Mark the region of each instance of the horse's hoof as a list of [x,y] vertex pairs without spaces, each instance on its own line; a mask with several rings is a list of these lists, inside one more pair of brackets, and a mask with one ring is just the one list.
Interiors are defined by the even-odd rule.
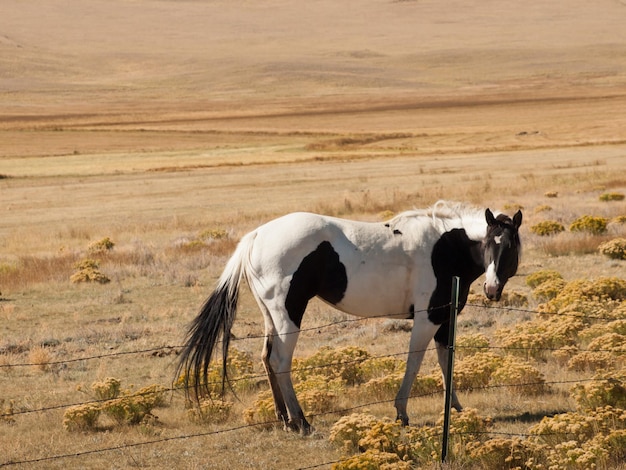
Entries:
[[398,415],[396,419],[396,421],[399,421],[403,427],[405,427],[409,425],[409,421],[408,416],[402,416]]

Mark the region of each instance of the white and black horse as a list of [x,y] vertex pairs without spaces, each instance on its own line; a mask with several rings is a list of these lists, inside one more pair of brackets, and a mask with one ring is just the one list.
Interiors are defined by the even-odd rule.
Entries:
[[[518,230],[522,222],[521,210],[512,217],[441,200],[430,209],[404,212],[386,222],[374,223],[353,221],[309,213],[292,213],[269,222],[244,236],[226,266],[215,289],[191,325],[178,367],[178,373],[185,376],[187,393],[195,392],[195,397],[205,394],[208,365],[218,342],[222,341],[221,353],[225,377],[231,327],[235,319],[240,283],[245,278],[264,316],[265,340],[262,357],[273,395],[277,417],[288,428],[307,433],[311,430],[295,394],[290,372],[293,354],[304,313],[310,299],[316,296],[340,310],[359,317],[386,317],[414,319],[405,375],[395,400],[398,420],[408,425],[407,404],[411,389],[429,342],[435,339],[439,362],[445,375],[448,353],[447,345],[450,296],[453,276],[460,276],[460,309],[464,306],[472,283],[485,271],[484,292],[488,299],[498,300],[507,281],[517,270],[521,248]],[[453,389],[453,406],[460,411],[461,406]]]

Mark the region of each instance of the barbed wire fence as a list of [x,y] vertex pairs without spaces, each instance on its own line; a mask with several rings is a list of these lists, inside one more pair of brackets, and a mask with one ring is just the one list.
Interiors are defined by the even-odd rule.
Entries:
[[[245,429],[283,425],[278,419],[265,422],[239,425],[210,431],[162,437],[144,441],[56,455],[28,458],[17,460],[0,461],[0,467],[7,467],[31,464],[42,464],[53,461],[123,450],[175,441],[185,440],[241,431]],[[93,355],[54,361],[6,363],[0,364],[0,372],[4,369],[57,365],[64,365],[106,358],[122,358],[128,356],[181,350],[182,345],[166,345],[157,347]],[[607,322],[613,320],[602,316],[595,316],[572,312],[560,313],[551,313],[511,306],[495,306],[467,303],[465,307],[472,307],[524,313],[531,315],[555,315]],[[578,378],[580,379],[507,384],[493,384],[468,388],[457,388],[457,392],[472,392],[511,387],[520,388],[541,385],[572,385],[592,381],[594,378]],[[41,413],[83,405],[105,403],[111,399],[99,399],[73,403],[64,403],[38,408],[15,410],[0,413],[0,420],[26,414]],[[289,373],[298,371],[320,369],[352,364],[374,359],[405,357],[410,353],[408,349],[399,352],[381,355],[375,355],[344,361],[292,369]],[[340,415],[377,405],[395,402],[395,399],[374,400],[331,411],[307,414],[310,419],[327,415]],[[530,348],[503,346],[472,346],[462,347],[457,345],[455,350],[486,350],[521,351],[525,350],[553,352],[561,350],[566,351],[568,347],[558,348]],[[318,331],[341,324],[371,321],[371,318],[348,318],[302,329],[299,332]],[[529,433],[513,433],[493,431],[486,431],[482,434],[524,438],[531,437]],[[315,465],[296,468],[300,470],[328,467],[340,461],[339,460],[321,462]],[[250,376],[228,379],[232,382],[254,378],[261,379],[265,378],[265,373]],[[428,397],[442,394],[438,391],[411,395],[411,399]],[[246,337],[230,339],[232,341],[245,341],[264,338],[264,335],[251,335]],[[593,349],[594,352],[626,353],[626,350],[612,349]],[[184,391],[184,387],[172,385],[164,388],[166,392]],[[578,353],[588,351],[584,349],[577,349]],[[436,348],[427,348],[427,352]]]

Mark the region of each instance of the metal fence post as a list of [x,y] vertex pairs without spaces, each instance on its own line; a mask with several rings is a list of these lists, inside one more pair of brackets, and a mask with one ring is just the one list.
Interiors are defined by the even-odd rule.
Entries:
[[447,458],[449,438],[453,380],[456,325],[458,311],[459,295],[459,284],[460,280],[458,276],[453,276],[452,281],[451,301],[448,346],[448,359],[445,389],[444,422],[443,427],[442,448],[441,460],[444,464]]

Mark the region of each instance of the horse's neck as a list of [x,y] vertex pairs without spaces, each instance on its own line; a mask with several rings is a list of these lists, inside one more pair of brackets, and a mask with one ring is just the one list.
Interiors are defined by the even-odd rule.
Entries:
[[464,229],[454,229],[443,234],[433,248],[432,261],[434,272],[437,279],[438,289],[442,288],[447,295],[452,282],[452,277],[457,276],[461,279],[461,289],[469,291],[469,286],[484,272],[484,268],[482,248],[482,243],[477,241],[471,240],[467,235]]

